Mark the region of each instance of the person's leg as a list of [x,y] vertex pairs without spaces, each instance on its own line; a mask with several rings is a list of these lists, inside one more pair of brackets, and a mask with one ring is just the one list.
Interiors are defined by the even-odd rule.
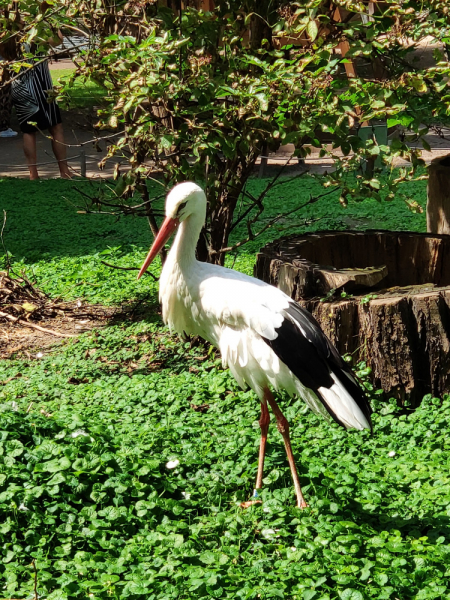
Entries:
[[28,166],[30,174],[30,179],[33,180],[39,179],[38,171],[36,165],[37,161],[36,146],[36,133],[23,133],[23,147],[25,156]]
[[10,87],[4,84],[3,83],[3,87],[0,87],[0,131],[6,131],[10,126],[10,114],[11,110],[10,93]]
[[0,81],[0,91],[0,137],[4,138],[13,137],[17,136],[17,132],[13,131],[10,127],[11,110],[12,106],[11,101],[11,86],[3,83]]
[[66,158],[67,157],[66,148],[64,141],[64,136],[62,124],[60,123],[55,125],[48,128],[52,137],[52,148],[55,156],[58,162],[60,173],[62,178],[70,179],[71,177],[68,165]]

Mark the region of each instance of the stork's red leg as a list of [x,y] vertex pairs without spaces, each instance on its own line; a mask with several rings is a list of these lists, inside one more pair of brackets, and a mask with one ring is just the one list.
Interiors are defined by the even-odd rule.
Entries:
[[255,490],[262,489],[262,484],[264,465],[266,444],[268,431],[270,420],[270,415],[268,410],[266,397],[261,403],[261,414],[259,422],[261,433],[258,464],[257,478],[256,479]]
[[[261,432],[257,476],[255,486],[254,498],[257,498],[257,490],[262,488],[262,484],[264,465],[265,453],[267,437],[270,420],[270,415],[268,410],[266,397],[265,396],[261,402],[261,415],[259,421]],[[239,505],[243,508],[248,508],[255,504],[260,504],[261,500],[254,499],[254,500],[243,502]]]
[[289,424],[276,402],[272,394],[269,390],[266,390],[265,397],[275,415],[277,423],[277,427],[283,438],[293,481],[297,500],[297,506],[301,508],[305,508],[308,506],[304,499],[302,492],[298,475],[292,450],[289,433]]

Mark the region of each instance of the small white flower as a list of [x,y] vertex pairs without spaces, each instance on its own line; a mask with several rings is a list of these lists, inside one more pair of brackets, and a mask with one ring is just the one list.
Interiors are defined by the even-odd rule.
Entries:
[[174,459],[176,460],[171,460],[167,462],[165,466],[166,466],[167,469],[173,469],[177,467],[180,464],[178,459]]
[[29,511],[29,510],[22,502],[18,508],[18,510],[25,511]]
[[296,547],[292,547],[289,549],[293,552],[297,551],[297,548]]
[[181,494],[186,500],[190,499],[191,495],[191,493],[185,492],[181,492]]
[[72,438],[76,438],[80,436],[89,436],[89,434],[84,431],[80,429],[74,431],[71,435]]
[[38,352],[36,355],[36,358],[43,358],[44,354],[42,352]]
[[19,408],[17,403],[14,401],[12,401],[11,406],[12,406],[12,410],[16,412],[17,412]]
[[396,453],[395,451],[390,451],[388,455],[388,456],[392,458],[393,457],[397,454]]

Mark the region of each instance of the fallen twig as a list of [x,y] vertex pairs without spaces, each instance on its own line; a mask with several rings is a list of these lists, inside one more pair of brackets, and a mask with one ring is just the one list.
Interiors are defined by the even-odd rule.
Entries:
[[8,314],[0,311],[0,317],[4,317],[13,322],[33,328],[48,334],[53,335],[59,337],[77,337],[77,334],[68,334],[57,332],[53,330],[45,328],[35,324],[19,318],[19,319]]
[[5,255],[6,267],[7,271],[7,275],[9,275],[10,268],[11,266],[9,258],[9,254],[7,250],[5,245],[3,236],[7,218],[7,214],[5,210],[3,210],[3,216],[4,214],[2,229],[1,227],[0,238],[1,242]]

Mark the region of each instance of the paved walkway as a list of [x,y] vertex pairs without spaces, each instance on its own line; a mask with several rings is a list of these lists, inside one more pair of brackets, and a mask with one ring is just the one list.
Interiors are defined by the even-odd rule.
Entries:
[[[73,115],[63,114],[63,121],[68,152],[69,164],[75,176],[82,173],[84,161],[86,176],[90,178],[111,178],[113,174],[116,163],[120,162],[126,167],[126,161],[113,158],[108,160],[104,167],[100,168],[99,164],[106,154],[106,147],[115,137],[113,132],[101,131],[95,132],[88,119],[79,115]],[[5,176],[24,178],[28,178],[28,171],[24,158],[22,146],[22,134],[14,138],[0,138],[0,177]],[[38,134],[37,142],[38,158],[38,163],[45,163],[38,167],[41,178],[51,178],[59,176],[59,171],[52,152],[50,139],[45,134]],[[427,135],[426,139],[431,147],[431,151],[423,151],[423,158],[428,164],[436,157],[445,155],[450,153],[450,131],[446,130],[444,140],[436,135]],[[333,159],[319,157],[318,151],[314,148],[311,155],[305,160],[305,167],[315,173],[322,173],[333,169]],[[293,146],[283,146],[278,153],[269,155],[268,167],[282,166],[288,161],[294,150]],[[291,159],[288,171],[300,169],[295,159]],[[15,130],[19,131],[17,122],[13,119],[12,126]],[[406,164],[404,160],[397,160],[396,165]]]
[[[82,159],[81,155],[84,151],[86,175],[93,178],[107,178],[112,176],[117,159],[107,161],[105,168],[100,169],[98,165],[106,153],[106,147],[109,139],[99,139],[109,135],[106,131],[95,131],[92,124],[97,115],[68,114],[63,112],[63,123],[69,164],[75,175],[80,175],[82,168]],[[13,114],[11,127],[20,134],[13,138],[0,138],[0,176],[6,176],[28,178],[28,171],[25,161],[22,145],[22,135],[17,122]],[[51,141],[47,132],[37,133],[37,159],[40,176],[44,178],[50,178],[59,176],[59,170],[51,148]],[[109,140],[114,140],[114,132],[109,132],[113,137]]]
[[[88,178],[112,178],[116,162],[122,162],[125,169],[126,161],[114,158],[107,161],[104,167],[100,168],[99,164],[106,154],[107,145],[118,135],[113,131],[95,130],[94,124],[97,120],[96,112],[94,108],[90,111],[63,113],[63,122],[68,152],[69,164],[75,176],[85,171]],[[28,174],[22,147],[22,136],[14,114],[11,125],[14,130],[19,131],[19,135],[14,138],[0,138],[0,176],[27,178]],[[40,176],[44,178],[59,177],[59,171],[51,149],[51,141],[45,134],[38,134],[37,141],[38,160]],[[444,139],[434,134],[425,137],[432,151],[423,151],[423,157],[428,164],[433,159],[450,153],[450,130],[444,130]],[[333,160],[319,157],[318,150],[313,148],[312,153],[305,161],[305,167],[312,172],[323,173],[333,169]],[[268,167],[281,166],[288,161],[294,150],[293,145],[282,146],[277,153],[269,155]],[[73,68],[73,63],[69,60],[61,60],[50,64],[50,69],[64,69]],[[296,159],[292,159],[288,168],[289,172],[305,168],[297,164]],[[406,164],[404,160],[397,160],[396,165]]]

